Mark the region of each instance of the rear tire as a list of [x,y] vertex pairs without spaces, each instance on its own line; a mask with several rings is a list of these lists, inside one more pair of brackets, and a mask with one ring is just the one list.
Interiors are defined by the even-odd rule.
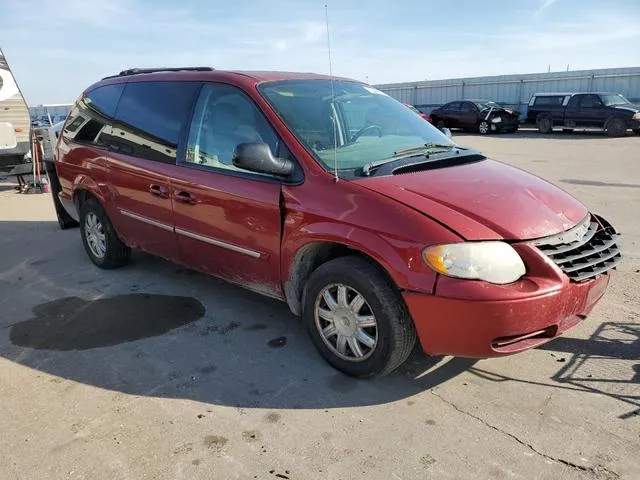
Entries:
[[60,229],[64,230],[77,227],[79,224],[79,222],[72,218],[66,211],[60,202],[60,199],[54,198],[55,209],[56,211],[57,219]]
[[539,117],[536,122],[537,126],[538,129],[540,133],[545,134],[551,133],[553,128],[553,122],[551,118],[550,117],[542,116],[544,117]]
[[[303,320],[306,324],[313,343],[328,363],[348,375],[360,378],[367,378],[386,375],[396,369],[407,359],[415,344],[416,332],[401,295],[377,267],[365,259],[355,256],[334,259],[322,265],[312,273],[305,287],[303,299]],[[344,294],[341,300],[340,288]]]
[[125,265],[129,261],[131,254],[131,249],[120,240],[111,222],[103,208],[95,198],[89,197],[81,204],[80,211],[80,228],[82,240],[86,251],[89,257],[94,264],[100,268],[105,269],[112,269]]
[[633,129],[633,133],[636,135],[640,135],[640,129]]
[[612,118],[607,124],[606,132],[609,137],[621,137],[626,136],[626,130],[627,130],[625,122],[619,118]]
[[442,120],[438,120],[436,123],[436,127],[441,130],[444,128],[446,128],[445,122]]
[[563,128],[562,131],[564,133],[573,133],[574,131],[574,129],[572,128]]

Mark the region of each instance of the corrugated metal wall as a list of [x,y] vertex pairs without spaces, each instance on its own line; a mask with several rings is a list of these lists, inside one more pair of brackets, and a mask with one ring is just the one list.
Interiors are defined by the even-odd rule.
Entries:
[[524,114],[531,96],[539,92],[576,92],[603,91],[621,93],[633,102],[640,102],[640,67],[621,68],[530,74],[466,78],[376,85],[377,88],[400,101],[414,105],[427,114],[434,108],[450,101],[464,99],[486,99],[495,101],[503,105],[512,107]]

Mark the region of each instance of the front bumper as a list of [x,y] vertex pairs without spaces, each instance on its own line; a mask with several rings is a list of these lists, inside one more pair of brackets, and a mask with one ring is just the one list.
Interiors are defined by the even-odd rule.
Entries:
[[[609,272],[594,279],[580,283],[570,282],[567,277],[561,278],[561,284],[553,286],[547,281],[526,280],[520,285],[509,287],[488,286],[482,282],[474,282],[479,290],[468,295],[454,286],[461,281],[447,278],[445,282],[451,283],[445,289],[457,296],[445,296],[406,292],[403,296],[414,322],[423,350],[429,354],[448,354],[457,356],[481,358],[501,356],[516,353],[546,343],[579,323],[592,309],[605,292],[612,274]],[[502,290],[496,299],[487,298],[495,295],[480,293],[482,289],[494,290],[494,294]],[[446,277],[440,277],[440,285]]]
[[640,129],[640,119],[631,119],[627,121],[627,128],[630,129],[635,130],[633,131]]

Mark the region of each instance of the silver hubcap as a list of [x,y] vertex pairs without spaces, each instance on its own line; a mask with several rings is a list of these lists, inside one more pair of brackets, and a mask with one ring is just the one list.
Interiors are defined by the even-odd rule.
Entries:
[[98,217],[94,213],[90,212],[85,216],[85,226],[84,231],[86,240],[90,250],[96,257],[100,258],[104,257],[106,250],[106,239],[103,226]]
[[482,122],[479,127],[480,132],[483,133],[487,133],[489,128],[488,124],[486,122]]
[[315,324],[324,342],[333,353],[342,359],[355,362],[363,361],[370,357],[377,345],[378,331],[376,319],[371,308],[362,295],[353,288],[343,284],[332,284],[327,286],[319,293],[315,303]]

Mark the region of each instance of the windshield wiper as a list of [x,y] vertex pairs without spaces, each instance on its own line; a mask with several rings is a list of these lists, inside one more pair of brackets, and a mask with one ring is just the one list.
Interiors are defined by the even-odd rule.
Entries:
[[389,162],[397,160],[401,157],[416,155],[424,152],[426,159],[432,150],[441,148],[450,150],[454,148],[460,148],[453,144],[426,143],[422,145],[408,148],[394,152],[393,157],[386,159],[370,162],[366,164],[362,167],[362,174],[365,176],[369,176],[373,170],[380,166]]
[[442,148],[451,149],[455,147],[455,145],[451,144],[426,143],[422,145],[401,150],[394,152],[394,158],[402,155],[419,152],[426,150],[432,150],[438,148]]

